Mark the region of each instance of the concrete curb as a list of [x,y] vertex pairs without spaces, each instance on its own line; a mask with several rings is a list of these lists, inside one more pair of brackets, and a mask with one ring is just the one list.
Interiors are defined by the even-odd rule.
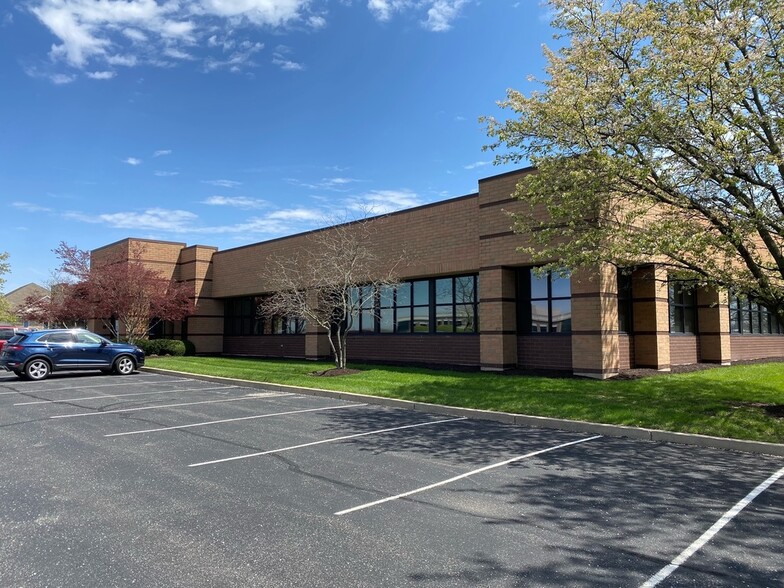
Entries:
[[296,393],[372,404],[382,406],[437,414],[495,421],[503,423],[600,435],[689,445],[744,452],[780,456],[784,457],[784,444],[751,441],[633,427],[518,414],[448,406],[373,396],[361,394],[279,384],[203,375],[157,368],[143,367],[144,372],[185,376],[193,379],[230,384],[241,384],[246,387],[256,388],[272,391]]

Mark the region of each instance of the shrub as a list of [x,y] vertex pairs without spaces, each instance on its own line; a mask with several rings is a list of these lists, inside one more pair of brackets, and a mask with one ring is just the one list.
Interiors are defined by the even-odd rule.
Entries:
[[192,341],[188,340],[184,340],[185,350],[185,355],[188,356],[194,356],[196,353],[195,345]]
[[143,350],[147,356],[158,355],[163,356],[167,355],[176,356],[181,356],[185,355],[186,349],[186,343],[180,340],[164,339],[143,339],[134,343]]

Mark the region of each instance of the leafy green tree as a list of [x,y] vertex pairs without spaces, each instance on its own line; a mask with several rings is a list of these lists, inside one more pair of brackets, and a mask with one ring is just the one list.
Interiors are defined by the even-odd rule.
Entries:
[[0,252],[0,322],[14,322],[16,318],[8,302],[5,298],[4,292],[5,280],[4,276],[10,272],[10,265],[8,262],[9,254],[6,252]]
[[527,96],[512,89],[500,105],[517,115],[508,121],[485,118],[497,162],[528,162],[537,168],[520,182],[515,194],[533,207],[515,216],[515,230],[530,237],[526,250],[538,261],[575,268],[606,261],[627,267],[654,259],[701,282],[734,289],[784,314],[784,3],[779,0],[549,0],[560,49],[545,49],[548,66],[542,89]]

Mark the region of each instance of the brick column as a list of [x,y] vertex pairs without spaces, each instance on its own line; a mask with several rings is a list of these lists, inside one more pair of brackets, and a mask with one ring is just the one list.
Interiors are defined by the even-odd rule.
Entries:
[[[308,360],[320,360],[330,358],[332,354],[327,335],[327,331],[321,327],[308,321],[306,325],[305,340],[305,358]],[[310,291],[308,296],[312,298],[316,296],[315,291]],[[310,300],[312,305],[316,305],[316,300]]]
[[514,269],[502,267],[481,269],[479,277],[480,302],[479,309],[480,344],[480,363],[482,371],[499,371],[517,368],[516,284]]
[[731,357],[730,323],[728,305],[728,295],[726,291],[718,291],[714,288],[698,288],[697,293],[698,315],[698,325],[700,341],[700,360],[709,363],[718,363],[722,365],[730,365]]
[[661,371],[670,371],[669,299],[668,292],[667,273],[664,268],[649,266],[635,271],[632,275],[633,319],[635,366],[657,369]]
[[571,280],[572,312],[572,363],[574,375],[603,379],[612,377],[618,374],[620,361],[618,331],[617,276],[615,267],[607,263],[602,266],[573,273]]

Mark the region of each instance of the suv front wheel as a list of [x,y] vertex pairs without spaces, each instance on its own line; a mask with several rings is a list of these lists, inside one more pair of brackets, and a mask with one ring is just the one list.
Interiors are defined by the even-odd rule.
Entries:
[[135,368],[135,364],[132,358],[128,356],[120,356],[115,360],[114,365],[114,372],[120,375],[128,375],[132,373]]
[[42,380],[47,378],[51,372],[51,368],[48,362],[42,359],[34,359],[26,364],[24,373],[27,378],[31,380]]

